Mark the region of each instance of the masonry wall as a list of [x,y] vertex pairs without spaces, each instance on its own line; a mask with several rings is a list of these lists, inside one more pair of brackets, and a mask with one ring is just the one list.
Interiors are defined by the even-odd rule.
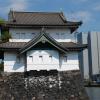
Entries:
[[[24,74],[22,73],[13,73],[9,75],[3,74],[3,78],[1,75],[0,80],[0,100],[89,100],[86,93],[85,89],[84,89],[80,74],[80,72],[78,71],[68,71],[66,72],[61,72],[49,74],[45,73],[45,75],[40,74],[39,76],[31,76],[24,77]],[[32,75],[32,73],[30,74]]]

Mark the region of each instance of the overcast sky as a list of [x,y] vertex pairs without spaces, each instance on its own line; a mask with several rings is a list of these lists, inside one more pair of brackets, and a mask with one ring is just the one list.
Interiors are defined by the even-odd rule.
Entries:
[[80,27],[79,31],[85,31],[83,32],[94,31],[100,31],[100,0],[0,0],[0,17],[5,18],[3,19],[7,19],[7,15],[10,9],[12,9],[18,11],[40,11],[45,12],[43,11],[58,12],[63,11],[67,19],[67,20],[76,21],[81,21],[79,20],[83,21],[83,25]]

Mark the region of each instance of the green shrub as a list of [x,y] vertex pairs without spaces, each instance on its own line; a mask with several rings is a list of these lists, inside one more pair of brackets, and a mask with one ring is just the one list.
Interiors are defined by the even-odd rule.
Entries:
[[6,42],[10,40],[8,39],[11,38],[11,33],[10,35],[9,30],[3,25],[6,25],[6,23],[4,19],[0,18],[1,31],[1,37],[0,38],[2,42]]
[[5,20],[1,18],[0,19],[0,24],[5,24]]
[[4,30],[3,31],[1,36],[1,40],[5,42],[9,41],[9,40],[11,37],[11,35],[8,31]]

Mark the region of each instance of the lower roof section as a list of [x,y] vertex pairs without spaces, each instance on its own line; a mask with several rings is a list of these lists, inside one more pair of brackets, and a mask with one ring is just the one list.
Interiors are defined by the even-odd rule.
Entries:
[[[5,43],[1,43],[0,45],[0,49],[5,51],[8,50],[18,50],[24,47],[26,43],[27,42],[7,42]],[[80,44],[72,42],[59,42],[59,44],[63,47],[67,49],[65,50],[72,51],[80,51],[86,48],[87,48],[87,44]]]

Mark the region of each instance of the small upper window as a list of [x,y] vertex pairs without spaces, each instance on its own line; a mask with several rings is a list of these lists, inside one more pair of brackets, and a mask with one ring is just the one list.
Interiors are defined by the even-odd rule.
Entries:
[[56,33],[57,37],[58,40],[59,38],[59,33]]
[[67,62],[67,56],[64,56],[63,58],[64,62]]
[[41,60],[42,62],[43,60],[43,56],[41,54],[39,57]]
[[65,33],[61,33],[61,38],[63,39],[67,38],[65,36]]
[[35,37],[35,33],[31,33],[33,37],[34,35]]
[[33,62],[33,56],[29,56],[29,61],[32,62]]
[[61,33],[61,35],[64,35],[66,33]]
[[21,38],[25,39],[23,38],[25,38],[25,33],[21,33]]
[[52,55],[49,55],[50,61],[51,63],[52,59]]
[[16,62],[19,63],[20,63],[20,59],[21,60],[19,56],[16,57]]
[[39,58],[40,58],[44,57],[40,55]]
[[49,57],[52,58],[51,54]]
[[16,38],[20,39],[20,33],[16,33]]
[[59,33],[56,33],[56,35],[59,35]]

